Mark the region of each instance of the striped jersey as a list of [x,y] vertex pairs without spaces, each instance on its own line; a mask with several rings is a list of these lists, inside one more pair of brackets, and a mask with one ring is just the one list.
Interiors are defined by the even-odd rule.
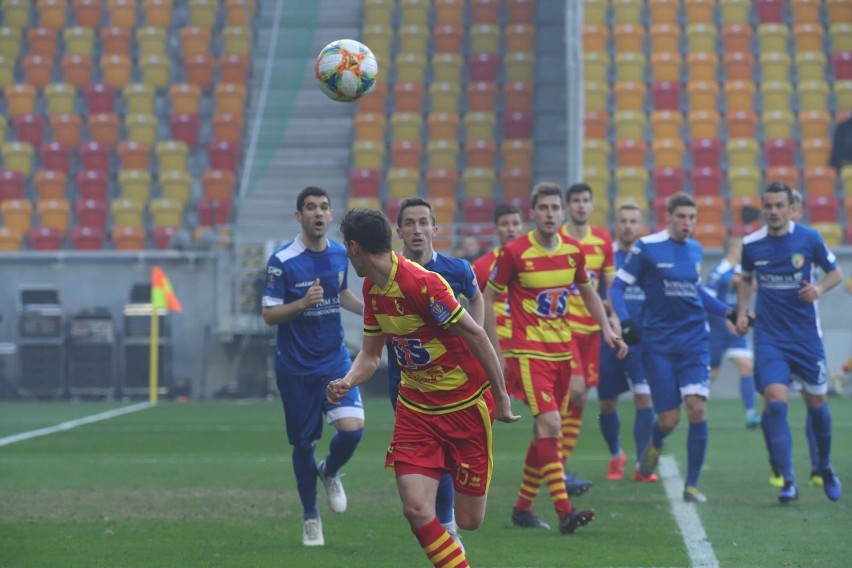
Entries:
[[[582,251],[585,256],[585,267],[593,288],[601,295],[605,294],[602,285],[603,275],[615,275],[612,239],[604,230],[590,226],[585,236],[579,241]],[[569,315],[572,331],[578,334],[589,334],[600,330],[600,327],[591,315],[580,294],[575,284],[571,289],[571,295],[569,299]],[[570,236],[567,231],[567,226],[562,226],[560,233]]]
[[579,243],[571,237],[560,233],[560,241],[554,250],[548,251],[536,241],[532,231],[502,246],[488,283],[498,294],[508,292],[510,309],[513,318],[511,345],[511,353],[515,356],[525,356],[553,360],[570,360],[572,356],[570,347],[571,331],[568,316],[568,305],[571,287],[575,282],[580,284],[589,283],[589,278],[585,269],[585,259]]
[[[496,319],[496,331],[500,342],[501,350],[504,351],[504,355],[508,355],[509,345],[509,341],[512,333],[511,328],[511,320],[509,314],[509,307],[508,294],[505,292],[499,294],[494,303],[494,311]],[[498,257],[500,247],[496,247],[474,261],[472,265],[480,291],[484,289]]]
[[392,253],[392,268],[387,285],[382,289],[368,278],[364,280],[364,336],[383,336],[392,346],[401,371],[401,379],[398,402],[414,411],[430,414],[441,414],[460,410],[474,404],[489,386],[485,373],[465,342],[447,329],[459,321],[465,313],[445,279],[438,274],[427,270],[397,253]]

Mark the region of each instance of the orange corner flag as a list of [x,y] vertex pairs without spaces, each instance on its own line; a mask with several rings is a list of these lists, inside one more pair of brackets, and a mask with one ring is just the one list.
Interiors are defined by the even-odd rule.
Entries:
[[182,312],[182,306],[174,292],[168,278],[162,269],[157,266],[153,266],[151,276],[151,302],[153,307],[158,309],[165,308],[170,311]]

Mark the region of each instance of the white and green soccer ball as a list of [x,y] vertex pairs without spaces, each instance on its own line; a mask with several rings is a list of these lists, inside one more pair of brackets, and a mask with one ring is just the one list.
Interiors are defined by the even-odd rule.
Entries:
[[322,49],[316,60],[315,67],[315,74],[321,89],[328,97],[336,101],[345,102],[353,102],[371,91],[375,85],[378,69],[375,57],[369,48],[356,40],[343,39],[332,42]]

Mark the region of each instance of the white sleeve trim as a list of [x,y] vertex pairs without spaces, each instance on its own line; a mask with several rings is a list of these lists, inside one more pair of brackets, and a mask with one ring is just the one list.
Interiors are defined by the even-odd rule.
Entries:
[[284,303],[283,299],[271,297],[272,296],[263,296],[262,301],[262,307],[270,307],[277,306],[285,304]]
[[622,268],[617,271],[616,276],[620,279],[624,281],[629,285],[633,285],[636,281],[636,277]]

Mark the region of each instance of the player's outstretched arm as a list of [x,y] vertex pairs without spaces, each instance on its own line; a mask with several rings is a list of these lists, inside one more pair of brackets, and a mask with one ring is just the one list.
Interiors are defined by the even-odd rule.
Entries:
[[347,289],[340,290],[340,304],[343,309],[358,315],[363,315],[364,309],[363,301],[356,296],[351,290]]
[[603,338],[609,347],[617,351],[616,355],[618,359],[623,359],[628,354],[628,346],[615,332],[611,326],[602,302],[596,291],[592,287],[590,283],[586,282],[587,283],[577,284],[578,289],[586,307],[593,318],[601,328]]
[[364,335],[362,347],[345,377],[331,381],[327,387],[327,399],[332,403],[337,403],[350,389],[367,381],[373,376],[381,361],[382,352],[385,343],[383,335]]
[[727,304],[718,299],[715,295],[710,293],[703,285],[698,284],[698,292],[704,307],[707,312],[713,315],[724,317],[726,316],[729,308]]
[[462,338],[468,345],[474,355],[485,371],[492,389],[495,402],[495,419],[510,423],[519,420],[520,416],[512,414],[511,402],[507,392],[501,364],[496,353],[485,332],[473,319],[469,314],[465,313],[458,322],[449,327],[450,331]]

